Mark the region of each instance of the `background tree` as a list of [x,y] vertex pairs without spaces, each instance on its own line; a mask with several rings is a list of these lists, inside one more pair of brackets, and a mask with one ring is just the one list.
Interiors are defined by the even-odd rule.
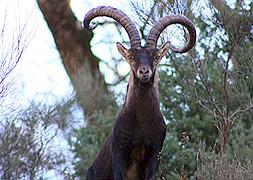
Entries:
[[[6,9],[2,8],[0,16],[0,115],[2,115],[14,110],[15,109],[11,109],[11,102],[6,102],[7,98],[12,93],[14,88],[13,84],[14,84],[13,72],[19,63],[25,50],[32,40],[34,36],[35,32],[35,28],[29,28],[28,18],[25,22],[16,19],[15,15],[11,15],[11,13]],[[13,23],[8,23],[11,21]]]
[[[36,25],[34,25],[34,9],[24,8],[20,7],[19,1],[8,1],[3,3],[0,9],[0,179],[36,179],[43,178],[49,171],[53,170],[55,174],[59,174],[63,177],[68,178],[71,171],[69,167],[71,165],[66,156],[59,146],[59,142],[63,143],[63,138],[59,137],[71,127],[69,121],[74,122],[72,116],[73,106],[76,106],[76,100],[68,98],[66,101],[62,100],[52,105],[45,104],[31,99],[21,104],[16,96],[16,91],[20,90],[16,83],[21,79],[17,74],[17,70],[20,66],[20,62],[26,60],[24,55],[36,34]],[[28,102],[30,100],[33,102]]]
[[98,64],[99,60],[91,51],[90,41],[92,37],[92,34],[81,28],[81,22],[78,21],[71,9],[69,0],[38,0],[39,6],[52,33],[58,50],[61,56],[62,62],[70,78],[80,103],[86,115],[86,118],[95,121],[94,114],[97,112],[101,111],[106,114],[107,107],[109,106],[107,98],[110,93],[107,88],[104,78],[99,69]]
[[55,176],[67,178],[67,179],[71,177],[71,164],[66,156],[66,152],[62,151],[59,146],[59,142],[63,143],[63,139],[58,135],[69,130],[69,121],[74,122],[71,110],[76,101],[75,99],[68,99],[65,101],[59,102],[50,106],[47,104],[41,104],[33,102],[25,109],[19,111],[18,115],[6,118],[5,121],[0,124],[0,179],[36,179],[43,178],[52,169]]

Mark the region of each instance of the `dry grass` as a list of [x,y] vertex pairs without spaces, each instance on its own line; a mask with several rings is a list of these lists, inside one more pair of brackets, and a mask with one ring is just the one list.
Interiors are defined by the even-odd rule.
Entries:
[[238,159],[229,160],[223,159],[222,160],[219,156],[213,155],[206,155],[200,154],[198,160],[198,168],[196,174],[196,179],[201,180],[252,180],[253,178],[253,165],[252,161],[248,160],[244,162],[242,162]]

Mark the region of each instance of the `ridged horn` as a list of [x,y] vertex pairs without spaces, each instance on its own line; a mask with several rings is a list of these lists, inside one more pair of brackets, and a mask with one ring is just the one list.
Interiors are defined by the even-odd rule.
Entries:
[[99,16],[106,16],[112,18],[118,22],[120,24],[121,24],[126,31],[129,37],[131,45],[131,48],[137,48],[141,47],[141,42],[139,34],[137,29],[135,25],[129,17],[123,12],[122,11],[112,7],[108,6],[99,6],[95,8],[94,8],[87,12],[87,13],[84,18],[83,22],[83,26],[87,29],[92,29],[89,25],[92,19],[93,19]]
[[165,28],[172,24],[180,24],[184,26],[188,30],[190,37],[189,37],[185,46],[181,48],[177,48],[171,45],[171,50],[178,53],[184,53],[188,51],[195,45],[196,39],[196,31],[194,26],[192,22],[187,18],[181,15],[170,15],[162,18],[154,24],[152,28],[149,33],[147,40],[147,46],[151,48],[156,48],[157,42],[160,35]]

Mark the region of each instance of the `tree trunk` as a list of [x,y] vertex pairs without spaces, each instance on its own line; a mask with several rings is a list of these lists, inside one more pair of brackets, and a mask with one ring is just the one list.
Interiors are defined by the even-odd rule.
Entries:
[[85,30],[81,28],[80,23],[76,18],[71,10],[70,5],[68,0],[38,0],[38,4],[51,31],[55,40],[56,45],[59,51],[61,56],[62,62],[70,78],[78,98],[87,118],[90,120],[94,119],[94,112],[99,111],[105,112],[107,108],[108,103],[106,99],[110,93],[107,88],[103,77],[99,69],[98,65],[99,59],[92,54],[90,46],[90,41],[92,37],[92,33]]

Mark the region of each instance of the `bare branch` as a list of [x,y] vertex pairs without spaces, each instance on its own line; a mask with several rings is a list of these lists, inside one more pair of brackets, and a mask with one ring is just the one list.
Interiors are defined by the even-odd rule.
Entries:
[[229,118],[233,120],[234,122],[234,120],[238,114],[246,112],[253,110],[253,105],[250,105],[244,109],[241,109],[239,108],[230,115]]
[[[12,74],[15,68],[16,68],[22,57],[24,52],[35,35],[35,30],[36,26],[29,24],[34,23],[32,19],[34,11],[26,11],[27,15],[25,20],[21,21],[20,17],[22,17],[26,13],[20,14],[19,8],[17,12],[11,12],[5,9],[3,20],[0,24],[0,63],[0,106],[4,107],[3,106],[6,96],[11,93],[11,89],[13,85],[13,79]],[[13,17],[16,21],[10,21]]]

